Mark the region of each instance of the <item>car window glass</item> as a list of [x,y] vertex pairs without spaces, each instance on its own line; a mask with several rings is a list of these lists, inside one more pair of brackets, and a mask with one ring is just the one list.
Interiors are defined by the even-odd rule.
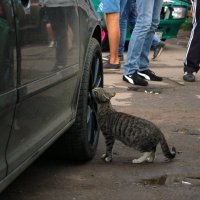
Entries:
[[21,85],[26,84],[50,75],[67,67],[75,64],[79,62],[79,56],[78,52],[79,48],[79,41],[74,39],[78,37],[78,16],[76,10],[74,1],[65,0],[63,5],[61,1],[50,1],[50,3],[54,2],[54,4],[60,4],[60,6],[52,7],[46,4],[45,2],[49,3],[48,1],[44,1],[32,0],[29,7],[22,6],[27,2],[22,2],[17,4],[17,15],[20,20],[19,27],[20,42],[21,52]]
[[16,51],[15,48],[15,35],[14,22],[12,16],[12,11],[11,4],[7,1],[0,1],[0,93],[7,91],[15,87],[16,81],[16,77],[15,62],[14,60],[16,56],[14,55]]

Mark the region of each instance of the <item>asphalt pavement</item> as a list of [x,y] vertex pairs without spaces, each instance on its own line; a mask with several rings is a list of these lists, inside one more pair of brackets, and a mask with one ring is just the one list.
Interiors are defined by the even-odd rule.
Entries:
[[[173,39],[166,41],[166,46],[161,56],[155,61],[151,61],[151,69],[158,75],[163,77],[163,82],[157,82],[149,81],[149,85],[145,87],[132,85],[127,83],[122,80],[123,68],[119,71],[115,72],[104,71],[105,89],[116,91],[116,95],[112,100],[113,107],[117,110],[123,112],[150,120],[158,126],[164,134],[170,147],[175,146],[177,150],[177,156],[173,161],[168,162],[163,155],[160,146],[158,146],[154,163],[132,164],[131,160],[141,154],[126,146],[116,141],[113,152],[113,162],[109,164],[104,163],[100,157],[105,151],[105,143],[101,134],[100,138],[97,153],[94,159],[90,162],[82,164],[76,164],[61,160],[48,160],[44,158],[40,158],[30,167],[12,184],[0,195],[0,200],[107,200],[192,200],[196,200],[200,199],[200,116],[200,72],[196,77],[196,82],[190,83],[183,81],[183,62],[186,51],[188,36],[183,34],[177,39]],[[150,58],[153,56],[151,51]]]

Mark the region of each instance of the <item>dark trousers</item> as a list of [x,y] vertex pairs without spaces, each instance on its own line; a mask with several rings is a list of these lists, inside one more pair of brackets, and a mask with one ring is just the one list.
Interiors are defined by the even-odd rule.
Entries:
[[198,72],[198,71],[200,67],[200,0],[194,0],[192,1],[193,11],[192,9],[193,15],[193,27],[191,32],[190,39],[188,43],[188,47],[186,55],[184,71],[191,72]]

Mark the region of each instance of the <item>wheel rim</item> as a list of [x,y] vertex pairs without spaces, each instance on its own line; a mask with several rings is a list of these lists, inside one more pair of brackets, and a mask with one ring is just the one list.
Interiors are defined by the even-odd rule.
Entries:
[[90,76],[88,92],[88,100],[87,113],[87,117],[88,141],[91,147],[91,148],[95,148],[98,139],[99,131],[97,119],[97,105],[95,101],[92,96],[92,90],[93,88],[102,86],[102,62],[101,58],[100,53],[97,53],[93,58],[92,64],[90,72]]

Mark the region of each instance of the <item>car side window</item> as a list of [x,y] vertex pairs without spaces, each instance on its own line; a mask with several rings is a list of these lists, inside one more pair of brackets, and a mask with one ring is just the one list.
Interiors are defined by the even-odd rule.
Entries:
[[52,7],[44,3],[49,1],[42,1],[34,0],[30,1],[26,0],[21,0],[17,5],[17,15],[20,19],[19,28],[19,37],[21,52],[21,84],[23,85],[34,81],[46,77],[50,76],[58,71],[62,70],[67,67],[75,64],[79,62],[79,41],[74,40],[77,38],[78,30],[78,26],[76,12],[72,11],[75,7],[74,1],[65,0],[66,2],[70,2],[72,5],[67,6],[63,7],[63,5],[57,5]]
[[5,92],[14,88],[16,84],[16,61],[14,60],[16,56],[15,53],[16,52],[15,45],[15,38],[14,23],[12,17],[12,11],[11,6],[8,1],[1,1],[0,4],[0,94]]

